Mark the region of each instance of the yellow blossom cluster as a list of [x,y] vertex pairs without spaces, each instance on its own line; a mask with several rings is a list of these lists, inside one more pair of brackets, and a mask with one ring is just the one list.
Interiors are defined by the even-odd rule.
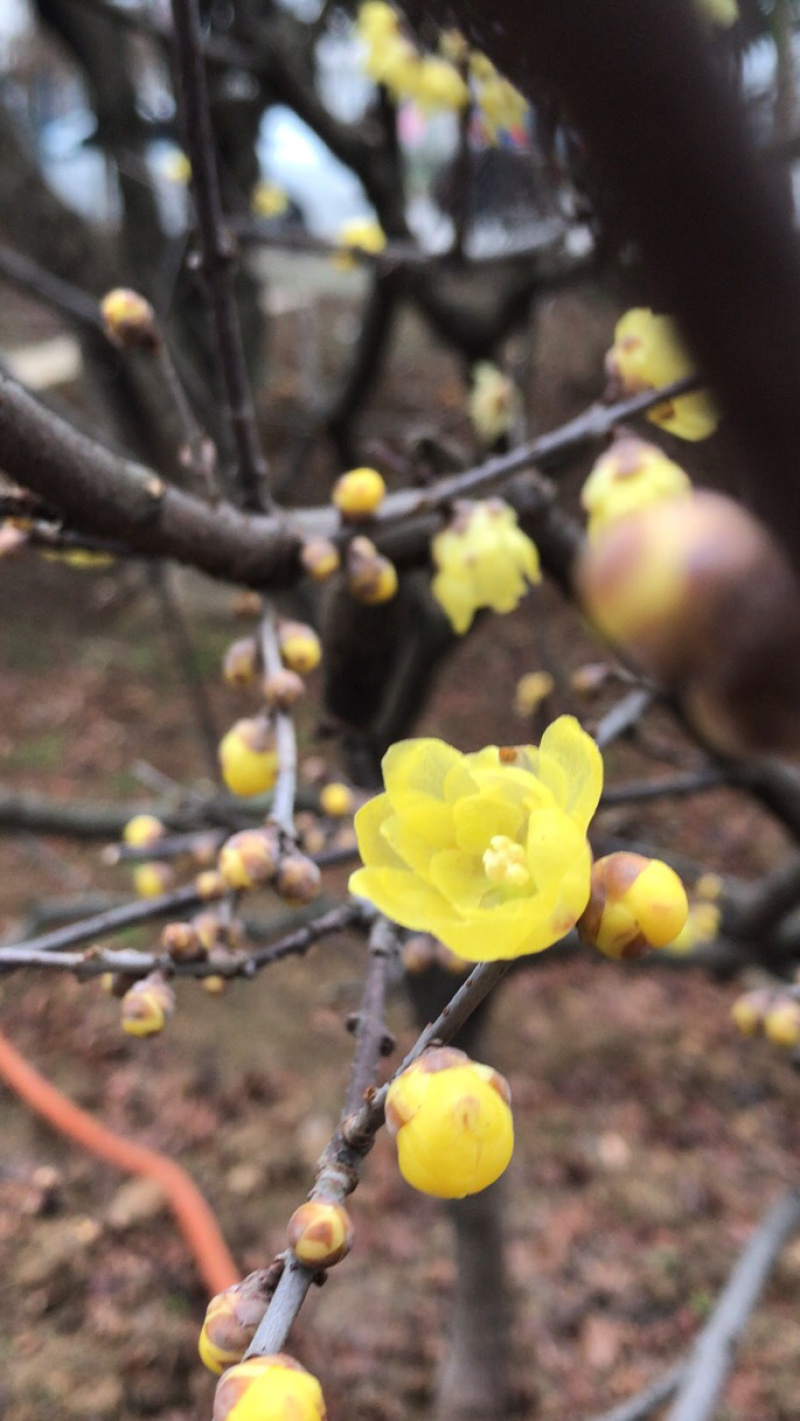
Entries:
[[477,608],[488,607],[500,614],[513,611],[527,590],[527,585],[540,581],[539,557],[534,544],[519,528],[514,510],[499,499],[473,503],[465,502],[457,506],[454,522],[432,539],[432,554],[437,570],[432,583],[432,593],[445,611],[455,631],[461,636],[470,628]]
[[[649,308],[635,308],[625,313],[616,326],[613,346],[606,356],[606,367],[614,393],[631,394],[658,388],[695,374],[695,368],[683,345],[675,324],[670,318],[654,314]],[[646,418],[680,438],[696,442],[713,434],[719,421],[718,413],[710,397],[702,391],[674,398],[649,410]]]
[[512,84],[499,73],[488,57],[478,51],[471,55],[469,66],[471,79],[474,87],[475,101],[482,117],[485,133],[490,142],[496,143],[502,131],[512,130],[524,124],[529,108],[527,100]]
[[591,855],[585,834],[602,789],[602,760],[596,745],[572,717],[562,716],[545,730],[540,747],[488,748],[466,755],[437,739],[410,740],[394,745],[383,759],[385,792],[371,799],[354,817],[362,868],[352,875],[349,888],[405,927],[432,933],[459,957],[471,961],[512,958],[545,949],[571,930],[587,906],[590,892]]
[[358,12],[356,31],[365,48],[365,69],[370,78],[385,87],[396,102],[412,100],[426,111],[441,110],[458,111],[466,106],[470,97],[469,89],[458,68],[445,57],[422,55],[403,31],[397,12],[382,0],[366,0]]

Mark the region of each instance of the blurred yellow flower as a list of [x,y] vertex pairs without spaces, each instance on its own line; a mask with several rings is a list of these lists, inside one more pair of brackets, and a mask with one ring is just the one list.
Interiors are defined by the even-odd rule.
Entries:
[[555,684],[553,676],[548,671],[540,670],[527,673],[518,680],[515,690],[513,705],[514,715],[525,718],[533,715],[545,699],[554,692]]
[[689,953],[702,944],[712,942],[717,938],[722,916],[720,908],[714,903],[707,901],[695,901],[690,904],[686,921],[682,929],[667,946],[666,951],[676,954]]
[[266,180],[261,180],[254,186],[251,196],[251,206],[253,213],[257,216],[265,218],[275,218],[283,215],[288,209],[289,202],[287,194],[281,187],[274,183]]
[[470,97],[469,88],[456,68],[444,58],[428,56],[420,60],[416,76],[413,96],[423,110],[434,110],[439,109],[458,111],[468,104]]
[[627,434],[615,441],[611,448],[597,460],[582,488],[581,502],[588,515],[587,534],[592,542],[611,524],[630,513],[650,504],[691,493],[691,483],[687,474],[655,446]]
[[[681,341],[677,328],[670,318],[656,315],[648,308],[634,308],[626,313],[617,324],[613,346],[606,356],[607,373],[624,394],[632,394],[666,385],[695,373],[695,368]],[[680,438],[696,442],[714,433],[719,421],[718,412],[709,395],[702,391],[675,398],[648,411],[647,418]]]
[[341,252],[333,257],[333,261],[339,270],[349,270],[354,268],[356,264],[349,252],[353,250],[359,250],[372,254],[379,254],[386,247],[386,237],[379,223],[373,219],[351,219],[341,227],[338,240]]
[[484,361],[475,365],[472,372],[473,382],[468,404],[469,415],[475,430],[484,443],[491,444],[510,430],[515,417],[518,399],[516,388],[512,379],[491,362]]
[[501,131],[517,128],[524,123],[529,109],[528,101],[512,84],[499,73],[488,57],[477,51],[470,58],[470,72],[475,88],[475,100],[480,111],[487,136],[492,143],[497,143]]
[[476,503],[465,503],[458,507],[453,523],[432,539],[432,555],[438,570],[432,582],[431,591],[446,613],[455,631],[461,635],[468,631],[477,608],[488,607],[498,613],[506,613],[515,609],[530,584],[540,581],[539,557],[534,544],[518,527],[515,511],[499,499]]
[[735,24],[739,17],[739,9],[737,0],[695,0],[696,7],[704,19],[714,25],[727,28]]
[[350,890],[405,927],[433,934],[458,956],[473,962],[509,958],[544,950],[572,928],[589,901],[591,856],[585,834],[602,789],[602,759],[596,745],[572,717],[560,717],[545,732],[540,746],[503,749],[493,746],[465,755],[437,739],[408,740],[391,747],[382,763],[386,790],[360,809],[354,821],[363,867],[351,875]]
[[490,1067],[472,1060],[460,1050],[444,1047],[426,1052],[391,1083],[386,1099],[386,1123],[390,1133],[396,1136],[400,1172],[411,1186],[437,1198],[461,1198],[485,1189],[504,1172],[513,1154],[514,1136],[509,1087],[503,1076]]
[[177,150],[165,159],[163,166],[163,173],[168,180],[180,185],[187,186],[191,178],[191,162],[185,153]]

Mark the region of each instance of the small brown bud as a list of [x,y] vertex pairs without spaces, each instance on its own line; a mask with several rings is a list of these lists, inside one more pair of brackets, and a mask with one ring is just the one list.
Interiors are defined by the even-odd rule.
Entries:
[[391,562],[380,553],[372,542],[365,537],[355,537],[348,546],[346,567],[348,591],[358,600],[368,605],[375,605],[391,600],[397,592],[398,582],[396,570]]
[[189,922],[176,921],[166,925],[162,931],[161,942],[163,949],[176,961],[189,961],[204,957],[205,953],[195,926]]
[[263,687],[265,698],[271,709],[283,711],[289,711],[294,705],[305,693],[305,685],[302,678],[295,672],[285,667],[266,677]]
[[278,864],[279,850],[277,835],[272,829],[251,829],[238,832],[228,839],[219,854],[219,870],[228,888],[233,889],[251,889],[270,880],[275,873]]
[[244,688],[253,683],[257,678],[260,662],[258,644],[255,637],[243,637],[232,643],[227,649],[223,662],[223,678],[227,684],[237,688]]
[[287,900],[298,903],[312,902],[319,894],[321,887],[321,874],[317,865],[310,859],[299,853],[294,852],[284,857],[279,865],[276,883],[277,892]]
[[261,595],[253,591],[245,590],[237,593],[234,599],[232,609],[233,615],[239,618],[259,618],[263,612],[263,601]]
[[325,581],[337,571],[340,565],[340,558],[339,553],[335,545],[327,539],[321,538],[314,538],[303,544],[300,555],[301,563],[305,571],[316,581]]
[[352,1246],[353,1230],[349,1215],[342,1205],[330,1201],[312,1199],[303,1204],[293,1213],[288,1226],[289,1243],[299,1261],[308,1267],[329,1268],[346,1256]]
[[224,879],[220,871],[208,869],[198,874],[195,879],[195,887],[200,898],[206,901],[212,901],[223,897],[228,890]]

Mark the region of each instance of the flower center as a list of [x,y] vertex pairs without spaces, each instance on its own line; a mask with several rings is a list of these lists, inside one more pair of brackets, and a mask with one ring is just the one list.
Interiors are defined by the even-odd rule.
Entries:
[[531,881],[526,861],[526,854],[523,847],[505,835],[495,835],[490,840],[489,845],[481,858],[487,878],[494,885],[518,888],[526,887]]

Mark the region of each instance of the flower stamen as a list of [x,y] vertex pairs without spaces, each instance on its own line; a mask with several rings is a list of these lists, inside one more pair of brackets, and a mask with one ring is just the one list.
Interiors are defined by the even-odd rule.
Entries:
[[525,849],[505,835],[495,835],[490,840],[489,846],[481,857],[485,873],[490,882],[499,886],[518,888],[526,887],[530,882],[531,876],[527,866]]

